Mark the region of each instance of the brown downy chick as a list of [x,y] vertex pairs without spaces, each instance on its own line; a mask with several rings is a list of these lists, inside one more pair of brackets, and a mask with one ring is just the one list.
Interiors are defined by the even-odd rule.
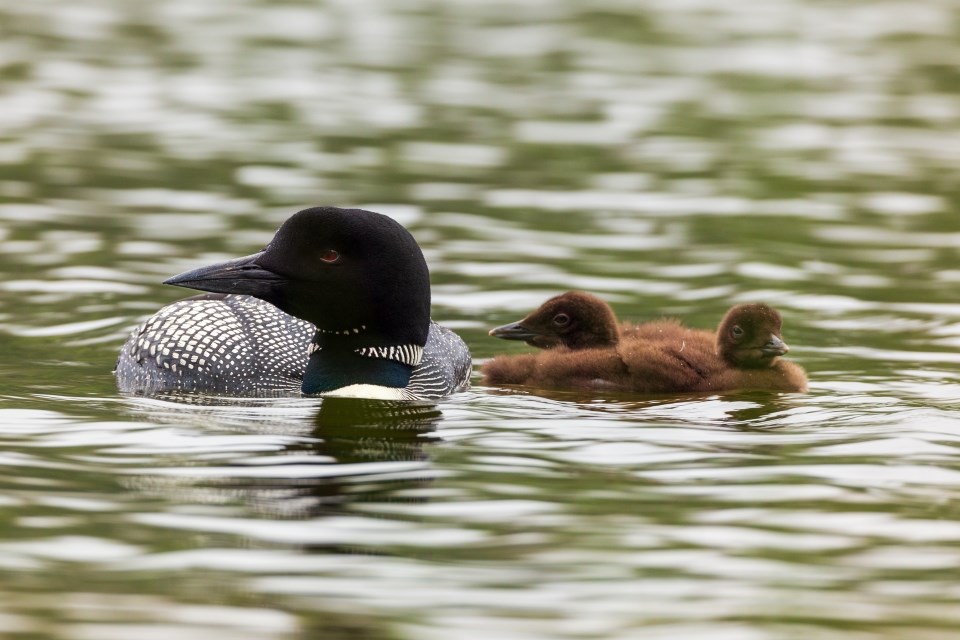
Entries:
[[579,291],[570,291],[549,299],[538,308],[519,321],[491,329],[488,335],[509,340],[522,340],[531,346],[546,349],[562,346],[572,349],[615,347],[620,337],[620,329],[613,311],[605,301],[591,294]]

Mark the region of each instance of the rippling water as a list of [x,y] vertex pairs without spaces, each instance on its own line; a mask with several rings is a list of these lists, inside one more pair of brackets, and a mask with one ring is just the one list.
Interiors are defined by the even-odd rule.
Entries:
[[[954,637],[960,630],[960,322],[956,167],[960,165],[959,9],[945,0],[829,3],[577,0],[233,2],[0,1],[0,484],[0,636],[20,639],[555,639],[881,639]],[[811,374],[811,393],[641,398],[507,392],[478,386],[439,405],[377,415],[376,407],[298,400],[197,405],[117,397],[110,372],[119,346],[137,322],[182,292],[157,284],[171,273],[258,249],[290,212],[317,203],[365,206],[394,216],[414,232],[432,267],[435,318],[459,330],[480,360],[528,348],[487,338],[486,329],[518,318],[548,296],[575,287],[610,299],[621,317],[638,320],[669,313],[710,328],[733,302],[764,299],[782,309],[791,356]]]

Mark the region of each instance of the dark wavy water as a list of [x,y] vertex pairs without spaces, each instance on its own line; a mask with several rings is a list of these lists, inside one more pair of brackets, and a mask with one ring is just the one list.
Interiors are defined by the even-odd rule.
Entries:
[[[946,0],[814,3],[793,2],[445,1],[155,3],[0,1],[0,637],[17,639],[587,639],[945,639],[960,633],[960,282],[957,168],[960,164],[959,9]],[[432,267],[435,318],[459,330],[480,360],[527,347],[489,339],[486,329],[518,318],[548,296],[575,287],[599,293],[631,320],[671,314],[710,328],[733,302],[762,299],[782,309],[791,354],[811,375],[810,394],[635,398],[504,392],[478,386],[433,408],[403,411],[302,400],[193,404],[117,397],[110,372],[119,346],[136,323],[182,292],[157,284],[172,273],[260,248],[280,222],[298,208],[320,203],[365,206],[394,216],[414,232]]]

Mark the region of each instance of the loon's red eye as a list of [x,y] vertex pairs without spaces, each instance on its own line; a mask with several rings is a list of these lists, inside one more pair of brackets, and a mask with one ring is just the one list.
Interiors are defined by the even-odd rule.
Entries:
[[331,249],[327,249],[320,254],[320,258],[323,262],[328,263],[336,263],[340,258],[340,254],[335,250]]

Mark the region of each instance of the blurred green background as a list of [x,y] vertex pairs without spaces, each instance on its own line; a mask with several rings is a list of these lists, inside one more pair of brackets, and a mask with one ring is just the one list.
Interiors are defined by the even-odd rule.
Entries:
[[[54,0],[0,1],[0,466],[0,637],[17,639],[472,638],[808,639],[947,638],[960,631],[957,378],[960,344],[958,182],[960,159],[960,7],[946,0],[717,2],[696,0],[331,0],[327,2]],[[117,397],[110,372],[119,346],[138,321],[184,293],[158,283],[185,269],[259,249],[291,212],[318,204],[360,206],[396,216],[421,242],[432,270],[435,319],[459,330],[480,360],[529,348],[488,338],[488,328],[519,318],[549,296],[574,287],[601,294],[626,320],[678,314],[695,326],[712,327],[733,302],[763,299],[782,310],[791,356],[811,373],[810,395],[616,400],[503,393],[481,387],[441,404],[442,419],[417,420],[407,436],[333,432],[313,400],[198,408]]]

